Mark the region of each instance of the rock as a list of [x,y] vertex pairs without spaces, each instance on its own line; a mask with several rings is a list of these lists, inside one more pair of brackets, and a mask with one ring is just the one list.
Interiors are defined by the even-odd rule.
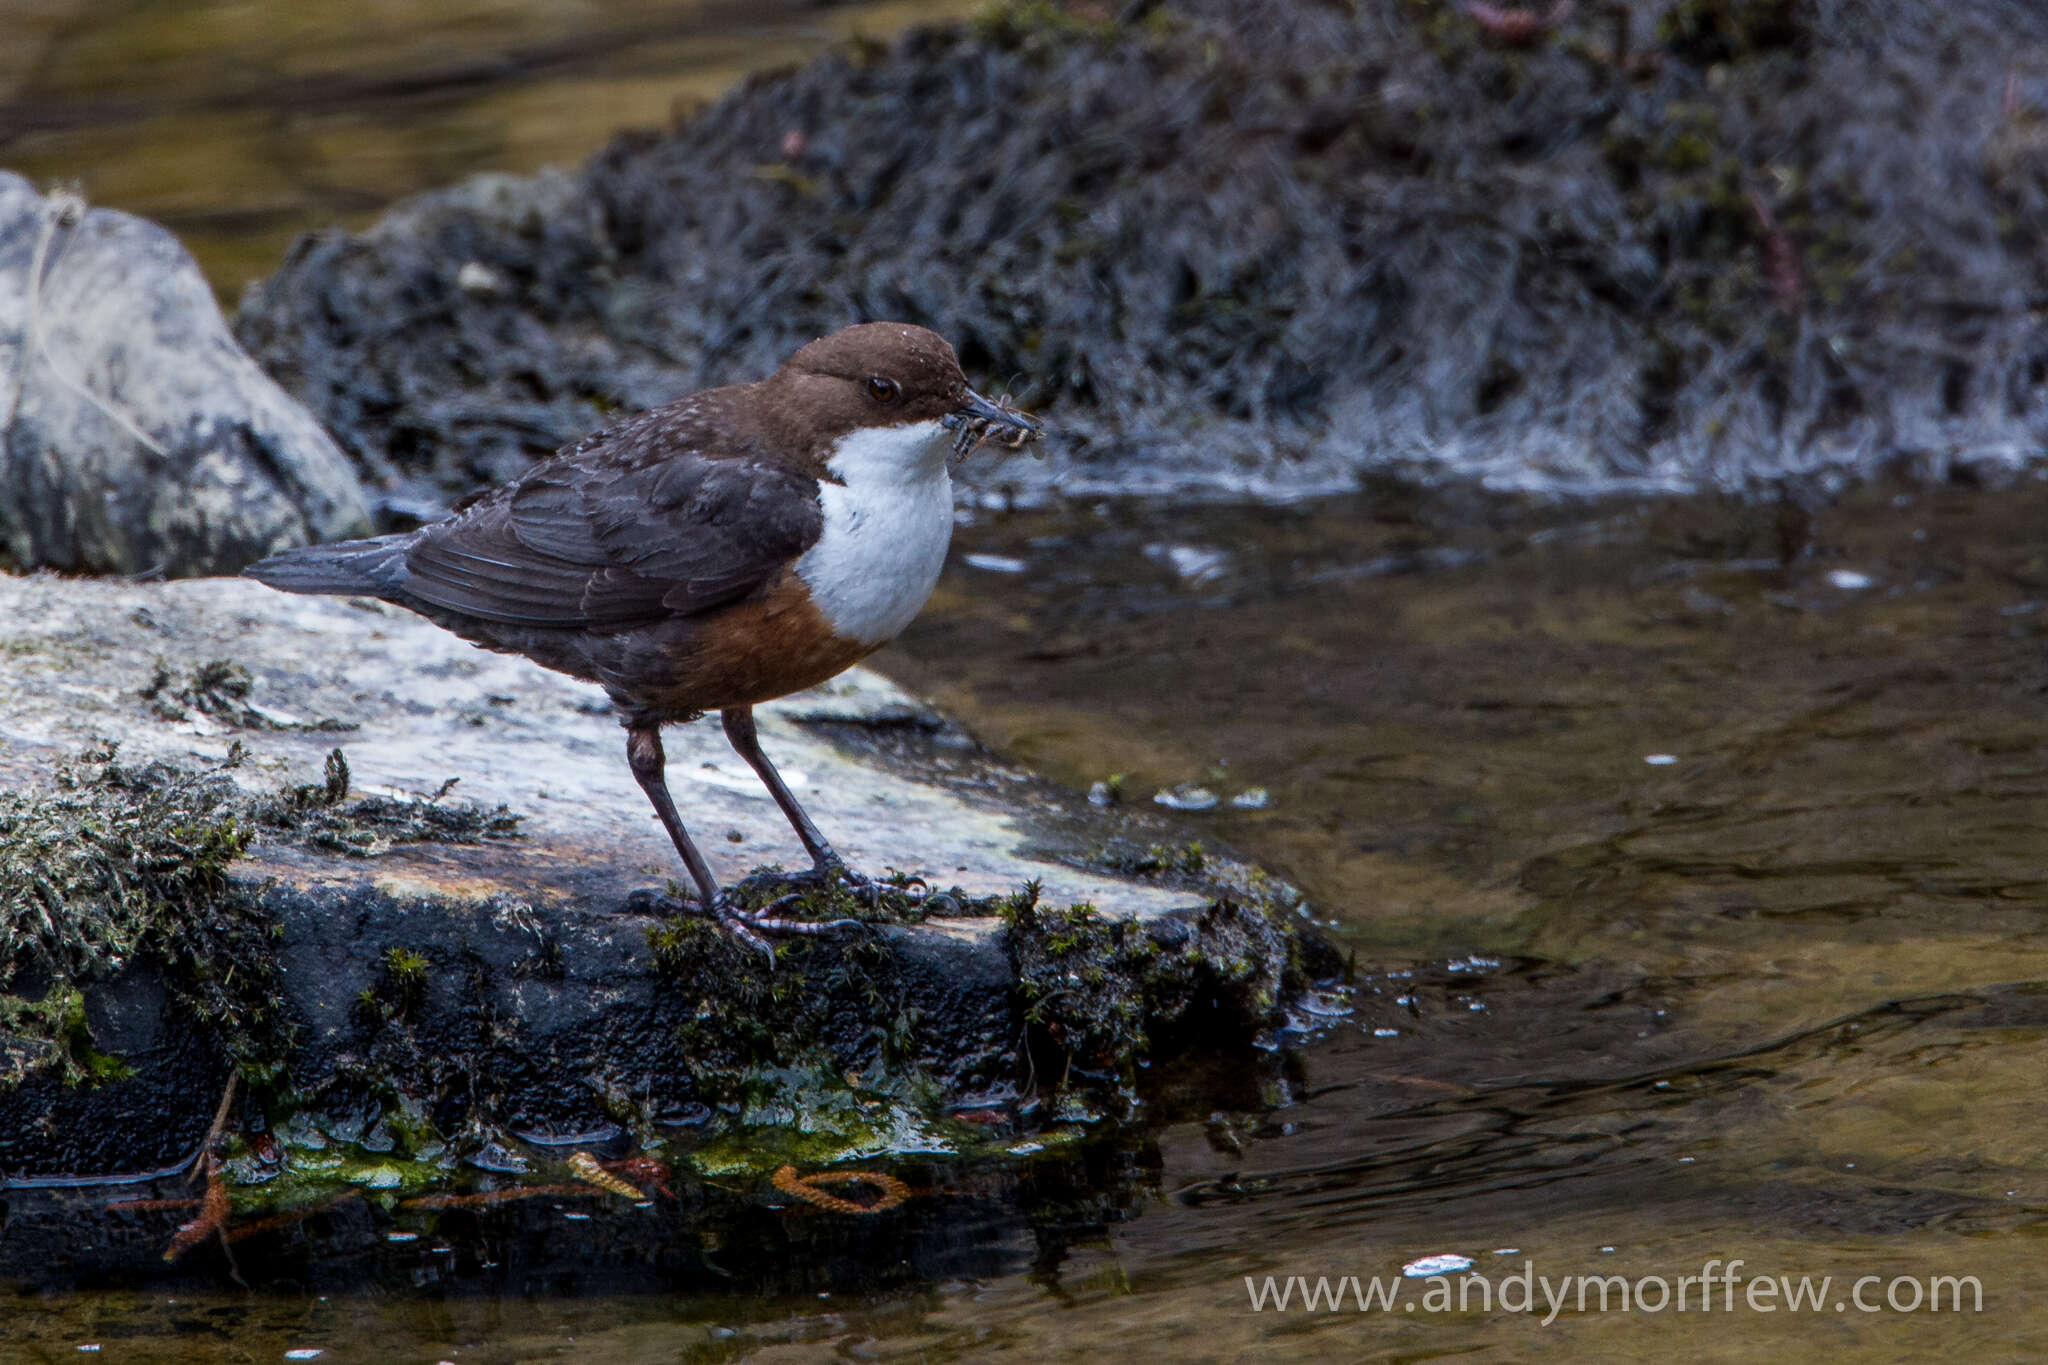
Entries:
[[1928,478],[2040,458],[2048,390],[2038,283],[2048,268],[2043,87],[2021,75],[2048,62],[2048,10],[2014,0],[1878,1],[1874,10],[1756,0],[1580,7],[1508,49],[1461,7],[1399,0],[1173,0],[1136,6],[994,5],[978,23],[923,31],[756,80],[670,132],[625,134],[576,173],[487,181],[421,197],[366,234],[313,237],[241,303],[237,334],[374,471],[389,463],[453,498],[629,408],[772,371],[798,344],[860,318],[904,318],[950,336],[975,378],[1010,386],[1055,428],[1044,462],[968,460],[961,473],[990,496],[1125,492],[1283,496],[1355,488],[1362,473],[1478,477],[1517,491],[1755,489],[1903,465]]
[[239,349],[197,267],[171,233],[144,220],[111,210],[88,209],[72,194],[41,196],[20,176],[0,172],[0,434],[0,547],[16,565],[172,577],[233,571],[277,549],[358,533],[369,526],[364,496],[352,468],[317,423]]
[[[289,597],[239,579],[146,584],[0,575],[0,617],[14,623],[0,662],[0,848],[0,922],[23,965],[0,1001],[21,1062],[0,1084],[0,1168],[22,1187],[150,1173],[191,1159],[234,1072],[230,1166],[258,1185],[256,1134],[276,1133],[295,1193],[378,1180],[413,1198],[486,1170],[514,1177],[582,1149],[661,1151],[685,1173],[758,1182],[785,1163],[1004,1151],[1021,1133],[1112,1112],[1134,1091],[1137,1061],[1196,1041],[1241,1048],[1277,1024],[1290,977],[1290,892],[1250,869],[1177,845],[1167,817],[1103,812],[1000,765],[894,685],[862,670],[763,709],[765,746],[852,865],[922,878],[933,896],[891,891],[885,916],[811,886],[809,914],[868,913],[864,927],[786,944],[775,967],[662,899],[679,866],[623,759],[623,736],[596,688],[467,645],[403,610],[363,601]],[[682,812],[724,881],[803,855],[784,821],[711,722],[669,730],[669,774]],[[761,899],[805,884],[765,872],[742,884]]]

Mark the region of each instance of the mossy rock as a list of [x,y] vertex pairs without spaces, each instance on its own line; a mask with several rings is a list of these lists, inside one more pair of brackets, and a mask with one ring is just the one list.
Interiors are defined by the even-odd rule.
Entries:
[[1104,811],[998,764],[886,683],[861,674],[765,713],[771,751],[808,784],[813,809],[857,858],[876,843],[924,855],[860,890],[769,866],[735,877],[733,861],[793,842],[784,824],[710,727],[670,732],[671,771],[714,858],[745,904],[782,901],[781,914],[850,924],[783,943],[773,964],[677,901],[672,857],[590,688],[469,647],[409,616],[282,597],[245,583],[133,584],[0,576],[0,610],[28,624],[0,659],[0,726],[46,748],[0,805],[0,927],[10,951],[4,1018],[12,1074],[0,1082],[0,1165],[21,1189],[207,1169],[206,1137],[235,1220],[294,1220],[339,1199],[393,1217],[415,1199],[518,1197],[560,1185],[564,1160],[659,1160],[666,1185],[844,1202],[819,1169],[1030,1163],[1112,1126],[1138,1088],[1137,1071],[1192,1044],[1245,1048],[1279,1020],[1294,950],[1292,895],[1148,811]]

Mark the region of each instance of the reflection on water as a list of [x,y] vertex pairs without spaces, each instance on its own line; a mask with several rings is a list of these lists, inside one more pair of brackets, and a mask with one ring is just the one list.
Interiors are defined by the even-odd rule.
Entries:
[[248,281],[267,276],[299,233],[339,224],[358,228],[399,198],[488,170],[516,172],[579,164],[623,127],[660,127],[713,100],[745,73],[794,64],[854,35],[885,38],[914,22],[968,14],[974,0],[744,0],[443,0],[431,5],[354,0],[247,3],[243,0],[44,0],[11,10],[0,54],[0,164],[40,183],[78,183],[92,201],[154,218],[177,232],[230,303]]
[[[90,1340],[125,1359],[197,1360],[225,1340],[254,1360],[319,1346],[328,1360],[699,1360],[1077,1358],[1115,1351],[1136,1359],[1570,1359],[2038,1358],[2048,1346],[2048,1268],[2035,1252],[2048,1225],[2048,949],[2043,929],[2048,492],[2032,485],[2005,493],[1867,494],[1825,513],[1782,565],[1773,513],[1715,506],[1534,510],[1448,498],[1165,513],[1110,507],[983,517],[968,529],[934,610],[884,662],[996,740],[1081,790],[1116,773],[1126,800],[1194,783],[1220,796],[1198,826],[1299,878],[1355,967],[1304,1007],[1283,1103],[1230,1098],[1200,1074],[1161,1079],[1153,1132],[1110,1155],[1135,1203],[1064,1201],[1052,1189],[928,1202],[872,1235],[817,1237],[816,1210],[761,1213],[779,1268],[713,1248],[689,1274],[621,1234],[599,1244],[542,1206],[461,1233],[533,1273],[408,1280],[387,1257],[378,1295],[351,1292],[229,1295],[203,1276],[171,1292],[55,1296],[25,1303],[8,1328],[54,1357]],[[1244,1276],[1386,1276],[1431,1254],[1469,1257],[1480,1275],[1680,1277],[1738,1258],[1746,1275],[1830,1277],[1831,1297],[1815,1311],[1618,1312],[1424,1311],[1420,1279],[1392,1312],[1251,1312]],[[1976,1276],[1984,1312],[1860,1312],[1847,1296],[1860,1277]],[[712,1227],[684,1209],[669,1241]],[[1237,809],[1227,798],[1257,788],[1267,805]]]

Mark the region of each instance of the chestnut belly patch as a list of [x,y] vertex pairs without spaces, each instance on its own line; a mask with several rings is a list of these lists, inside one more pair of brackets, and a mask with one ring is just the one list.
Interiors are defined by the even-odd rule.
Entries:
[[871,652],[875,646],[838,634],[813,602],[804,581],[790,573],[763,597],[751,599],[690,623],[688,630],[651,644],[662,657],[666,679],[649,687],[644,672],[638,691],[660,713],[677,716],[766,701],[824,682]]

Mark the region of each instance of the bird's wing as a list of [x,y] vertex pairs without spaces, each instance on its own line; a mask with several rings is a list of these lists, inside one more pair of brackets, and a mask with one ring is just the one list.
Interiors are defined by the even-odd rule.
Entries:
[[711,459],[693,451],[691,412],[654,414],[586,439],[455,517],[424,529],[407,551],[404,591],[427,604],[492,622],[529,627],[614,630],[714,609],[755,592],[818,539],[823,517],[811,479],[758,449]]

